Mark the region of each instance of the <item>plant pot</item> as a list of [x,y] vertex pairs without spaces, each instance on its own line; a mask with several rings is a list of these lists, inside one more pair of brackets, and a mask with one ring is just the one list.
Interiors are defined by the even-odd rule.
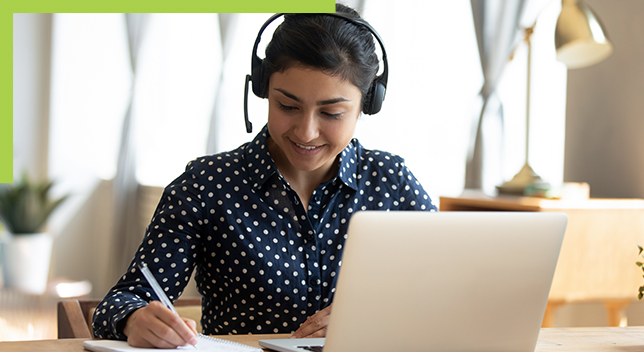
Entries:
[[0,244],[4,285],[5,289],[12,289],[32,294],[41,294],[45,292],[47,285],[53,241],[52,235],[45,233],[36,233],[34,234],[27,234],[13,235],[7,240]]

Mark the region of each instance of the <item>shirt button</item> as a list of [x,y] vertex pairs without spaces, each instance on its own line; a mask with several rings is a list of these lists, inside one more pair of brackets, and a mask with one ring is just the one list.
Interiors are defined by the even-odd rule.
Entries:
[[315,286],[318,285],[319,280],[314,278],[311,278],[309,282],[311,286]]

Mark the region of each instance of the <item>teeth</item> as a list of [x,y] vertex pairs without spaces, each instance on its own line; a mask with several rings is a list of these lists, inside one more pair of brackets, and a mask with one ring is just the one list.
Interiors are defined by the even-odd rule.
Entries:
[[297,146],[303,149],[310,150],[312,150],[318,147],[314,146],[306,146],[296,143]]

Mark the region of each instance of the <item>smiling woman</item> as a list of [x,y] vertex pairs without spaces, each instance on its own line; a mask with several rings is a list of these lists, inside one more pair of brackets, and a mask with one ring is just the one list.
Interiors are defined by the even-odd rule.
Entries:
[[[386,85],[386,75],[376,76],[378,64],[372,33],[351,8],[337,4],[337,14],[287,14],[268,47],[258,76],[253,76],[253,92],[269,99],[268,122],[253,140],[233,150],[197,158],[188,164],[185,171],[166,188],[144,238],[129,268],[100,304],[93,319],[94,335],[101,338],[126,339],[135,347],[174,347],[194,342],[194,321],[183,321],[164,306],[149,301],[152,294],[136,264],[144,260],[172,301],[180,296],[193,270],[202,301],[203,314],[201,322],[205,334],[281,333],[292,332],[294,337],[324,336],[335,291],[335,286],[350,219],[355,212],[363,210],[401,210],[436,211],[436,206],[399,156],[379,150],[364,148],[353,136],[360,112],[377,113],[371,103],[377,98],[375,86]],[[292,47],[287,50],[275,50],[286,38]],[[258,81],[266,84],[256,90]]]

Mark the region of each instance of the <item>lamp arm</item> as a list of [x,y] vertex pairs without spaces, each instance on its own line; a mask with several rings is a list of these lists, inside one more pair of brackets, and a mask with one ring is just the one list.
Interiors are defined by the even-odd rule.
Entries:
[[527,76],[526,99],[526,138],[525,159],[525,163],[529,165],[529,155],[530,123],[531,89],[531,56],[532,52],[531,41],[531,37],[536,23],[532,27],[526,28],[526,32],[525,41],[526,41],[528,50],[527,55]]

